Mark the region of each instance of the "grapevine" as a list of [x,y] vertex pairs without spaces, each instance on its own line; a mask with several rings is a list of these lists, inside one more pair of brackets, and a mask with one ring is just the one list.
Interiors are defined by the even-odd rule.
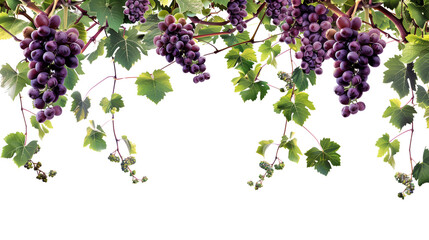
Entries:
[[[51,120],[56,116],[66,119],[66,104],[77,121],[90,121],[82,145],[98,152],[105,151],[104,157],[130,176],[132,183],[148,182],[147,176],[137,177],[135,168],[138,158],[136,145],[117,128],[125,103],[117,85],[121,81],[134,81],[137,95],[145,97],[156,104],[168,100],[168,94],[173,91],[174,70],[170,66],[178,66],[195,84],[216,78],[216,73],[224,67],[236,70],[236,76],[230,76],[235,89],[246,104],[250,101],[263,100],[267,94],[278,94],[278,100],[273,103],[275,113],[284,120],[283,130],[276,140],[260,140],[256,152],[264,158],[255,163],[263,172],[255,179],[246,182],[257,191],[266,186],[267,179],[276,176],[276,172],[288,168],[290,162],[306,161],[306,166],[323,175],[328,175],[345,161],[343,150],[334,136],[319,138],[320,129],[310,129],[306,124],[317,105],[307,89],[318,90],[318,84],[331,84],[340,103],[332,103],[332,108],[343,107],[336,116],[347,124],[350,116],[380,104],[386,104],[386,110],[379,117],[385,118],[400,131],[385,133],[380,138],[371,140],[378,149],[378,156],[394,168],[397,161],[409,163],[410,168],[394,174],[394,178],[406,188],[396,196],[402,199],[417,191],[415,183],[419,186],[429,182],[429,149],[423,149],[423,157],[417,155],[415,132],[424,133],[429,127],[428,61],[429,57],[429,15],[425,12],[429,5],[426,1],[339,1],[273,0],[185,1],[133,0],[57,1],[45,2],[26,0],[22,1],[0,1],[0,40],[10,39],[11,45],[23,59],[19,62],[5,64],[0,68],[1,85],[13,100],[19,98],[20,111],[24,124],[24,132],[15,131],[5,136],[1,157],[14,160],[15,165],[36,171],[36,178],[44,182],[57,175],[56,171],[43,172],[42,164],[37,158],[42,145],[42,140],[52,127]],[[399,95],[386,99],[386,103],[374,102],[364,104],[366,97],[376,93],[370,90],[370,83],[378,81],[371,73],[384,64],[386,68],[382,81]],[[82,67],[93,63],[104,56],[113,62],[98,80],[86,79]],[[138,61],[150,61],[149,53],[156,53],[155,57],[165,59],[165,65],[155,69],[148,69]],[[98,86],[110,80],[113,88],[102,99],[95,99],[93,93]],[[224,54],[226,66],[220,64],[206,71],[213,62],[210,58],[216,54]],[[388,44],[397,45],[399,53],[388,60],[384,53]],[[103,125],[96,124],[104,119],[91,119],[93,110],[105,113],[108,119]],[[301,143],[302,132],[313,141],[314,147],[304,150]],[[143,69],[139,76],[126,76],[117,70],[128,70]],[[93,86],[88,89],[77,89],[77,81],[90,81]],[[278,79],[269,78],[268,66],[276,68]],[[409,159],[396,159],[399,151],[407,151]],[[274,150],[274,158],[268,159],[267,148]],[[334,65],[334,71],[330,74],[323,66]],[[24,106],[23,99],[32,99],[32,106]],[[427,125],[418,124],[415,120],[422,117]],[[107,151],[108,138],[115,147]],[[94,106],[94,100],[99,100],[98,109]],[[49,146],[43,146],[43,151],[49,151]],[[111,132],[104,130],[111,126]]]

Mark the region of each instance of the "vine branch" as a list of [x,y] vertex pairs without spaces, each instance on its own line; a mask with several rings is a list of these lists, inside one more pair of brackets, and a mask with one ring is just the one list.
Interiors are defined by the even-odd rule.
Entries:
[[19,94],[20,104],[22,116],[24,121],[25,129],[25,139],[24,146],[25,146],[27,142],[27,138],[28,132],[27,123],[25,117],[24,110],[22,102],[22,96],[20,92]]
[[0,24],[0,28],[10,35],[11,37],[12,35],[12,39],[13,37],[15,41],[20,42],[22,41],[6,29],[1,25]]

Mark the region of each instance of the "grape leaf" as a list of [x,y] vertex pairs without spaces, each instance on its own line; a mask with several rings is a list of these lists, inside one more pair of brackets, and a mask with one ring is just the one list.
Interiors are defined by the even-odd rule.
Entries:
[[123,135],[122,138],[122,139],[125,143],[127,147],[130,154],[137,154],[136,149],[136,145],[130,141],[127,137],[128,136]]
[[429,182],[429,150],[425,148],[423,155],[423,162],[420,162],[415,165],[413,171],[413,176],[417,181],[418,179],[418,185],[420,186],[425,183]]
[[[420,57],[416,60],[414,65],[414,69],[417,74],[424,83],[429,83],[429,53],[426,53],[426,54]],[[428,43],[428,47],[429,49],[429,45]]]
[[326,176],[329,172],[331,168],[331,164],[334,166],[340,166],[340,156],[337,152],[340,147],[341,146],[332,141],[331,142],[329,138],[325,138],[320,141],[320,143],[322,150],[315,147],[312,148],[305,153],[307,157],[307,167],[313,167],[320,173]]
[[272,140],[263,140],[259,142],[259,145],[256,152],[257,153],[263,156],[264,157],[265,157],[265,153],[268,148],[274,141]]
[[429,94],[425,89],[425,88],[419,85],[417,91],[416,90],[417,99],[417,103],[419,103],[419,106],[425,109],[428,107],[429,107]]
[[409,86],[408,79],[413,76],[411,72],[408,71],[411,69],[407,69],[407,66],[403,64],[400,60],[400,56],[399,55],[395,55],[394,57],[389,59],[385,64],[385,65],[388,69],[384,72],[384,78],[383,82],[386,83],[392,83],[391,87],[396,91],[401,98],[409,94]]
[[123,29],[118,33],[111,29],[109,31],[110,36],[106,40],[105,44],[107,51],[106,56],[111,58],[114,54],[115,61],[117,62],[128,70],[130,70],[133,64],[139,60],[140,60],[141,56],[140,52],[144,53],[141,40],[137,37],[138,30],[134,28],[127,31],[123,37]]
[[10,97],[13,99],[21,92],[26,85],[30,85],[30,81],[27,77],[27,73],[29,70],[28,63],[26,62],[22,62],[17,65],[17,68],[18,72],[16,71],[8,64],[3,65],[1,69],[0,68],[0,73],[2,77],[1,86],[2,87],[7,89]]
[[173,0],[160,0],[161,6],[169,6]]
[[120,94],[114,93],[111,98],[109,101],[109,99],[105,97],[101,100],[100,105],[105,113],[110,113],[113,108],[116,108],[116,112],[117,111],[121,110],[119,109],[125,106],[123,102],[122,97]]
[[44,139],[42,138],[46,135],[45,134],[49,133],[49,132],[48,128],[52,129],[53,127],[50,121],[48,120],[47,120],[43,123],[39,123],[36,119],[36,118],[33,114],[30,119],[31,125],[38,130],[40,139]]
[[[241,33],[239,33],[235,35],[233,34],[226,35],[221,35],[221,37],[224,41],[227,46],[231,46],[240,43],[250,40],[250,36],[248,31],[244,31]],[[238,49],[241,52],[248,48],[253,48],[253,44],[249,43],[245,44],[241,44],[233,47],[234,49]]]
[[82,102],[82,98],[80,92],[76,91],[74,92],[73,92],[71,96],[73,99],[71,110],[75,115],[78,122],[82,120],[87,118],[89,113],[88,109],[91,107],[90,100],[87,96]]
[[15,132],[17,133],[12,133],[6,136],[4,139],[7,145],[3,147],[2,153],[1,157],[6,158],[13,158],[15,164],[19,167],[23,166],[26,163],[31,159],[37,147],[37,141],[31,141],[29,144],[25,145],[25,139],[26,139],[24,134],[20,132]]
[[240,92],[240,94],[244,102],[248,101],[246,100],[250,100],[255,101],[257,98],[259,92],[260,94],[260,98],[261,100],[265,97],[267,93],[270,88],[269,87],[265,81],[260,81],[253,83],[249,88]]
[[299,91],[303,91],[308,88],[308,82],[310,82],[312,86],[313,85],[316,83],[316,76],[314,72],[315,71],[310,71],[310,74],[305,74],[301,68],[300,67],[296,67],[292,74],[292,79]]
[[[27,26],[28,26],[28,22],[19,19],[14,17],[10,17],[7,13],[0,13],[0,25],[1,25],[11,33],[14,35],[21,33],[23,29]],[[12,38],[13,37],[6,32],[4,30],[0,29],[0,40],[3,40]]]
[[103,56],[104,54],[105,38],[104,38],[100,40],[95,51],[87,55],[86,56],[89,62],[91,63],[96,60],[99,56]]
[[408,42],[405,44],[405,48],[403,49],[402,54],[401,61],[405,63],[410,63],[412,62],[418,57],[426,54],[429,53],[429,35],[425,36],[424,38],[414,35],[409,34],[406,38]]
[[383,0],[383,2],[384,6],[391,9],[395,9],[398,5],[400,1],[401,0]]
[[256,55],[254,50],[250,48],[246,48],[240,55],[240,51],[237,49],[231,49],[225,56],[226,60],[227,58],[227,67],[230,68],[235,67],[240,70],[246,73],[247,72],[252,68],[253,64],[253,63],[257,61]]
[[261,101],[266,95],[269,89],[269,87],[266,82],[262,81],[256,81],[256,76],[258,72],[259,72],[261,68],[261,64],[258,64],[255,68],[254,70],[249,70],[245,75],[244,72],[240,72],[240,77],[235,78],[231,81],[236,85],[235,90],[235,92],[240,92],[240,94],[242,98],[245,102],[248,100],[256,101],[257,97],[259,93]]
[[85,27],[83,23],[81,22],[79,22],[79,23],[71,25],[70,28],[76,28],[78,30],[79,34],[79,39],[83,40],[86,44],[87,40],[86,41],[87,37],[87,32]]
[[406,105],[401,108],[401,103],[399,99],[391,99],[390,102],[391,106],[388,107],[383,114],[383,118],[391,117],[390,119],[390,123],[394,126],[400,129],[402,129],[405,125],[410,123],[413,122],[414,115],[412,115],[416,113],[414,106]]
[[188,11],[194,13],[201,13],[201,12],[203,8],[203,4],[201,0],[176,0],[178,5],[179,5],[180,12],[184,13],[184,12]]
[[379,148],[378,154],[377,157],[381,157],[385,156],[384,158],[384,162],[386,162],[390,164],[394,169],[395,167],[395,161],[394,156],[398,151],[399,153],[400,143],[397,139],[392,142],[390,142],[390,138],[389,134],[385,133],[382,137],[378,139],[375,145]]
[[103,137],[107,135],[105,133],[99,124],[96,126],[94,121],[90,119],[90,127],[87,128],[87,134],[84,140],[84,147],[88,146],[89,144],[89,148],[95,151],[100,151],[106,149],[106,143]]
[[300,149],[297,144],[297,140],[295,137],[284,144],[284,147],[288,149],[289,151],[288,156],[289,160],[297,163],[299,162],[300,156],[298,155],[302,155],[302,153]]
[[97,18],[101,24],[105,25],[104,24],[107,20],[110,28],[116,31],[120,28],[121,24],[123,24],[124,15],[123,12],[123,7],[121,6],[125,6],[125,0],[91,0],[89,4],[90,8],[90,10],[97,13]]
[[135,83],[138,85],[138,92],[137,94],[141,96],[145,96],[152,101],[157,104],[163,99],[167,92],[172,92],[173,90],[169,81],[170,77],[162,70],[155,70],[152,75],[149,72],[143,73],[138,77]]
[[53,106],[59,105],[57,106],[65,107],[67,102],[67,97],[65,96],[59,96],[58,100],[56,101],[58,102],[53,103]]
[[281,52],[281,48],[279,44],[274,44],[276,45],[272,46],[272,42],[270,40],[266,40],[259,48],[258,51],[261,52],[261,61],[265,61],[268,58],[267,64],[273,64],[275,67],[275,57]]
[[79,55],[77,55],[78,61],[79,59],[79,64],[77,68],[73,69],[67,68],[67,75],[65,79],[64,80],[64,86],[69,90],[73,90],[73,89],[76,85],[79,79],[79,75],[83,75],[84,73],[82,69],[81,60],[85,59],[83,58],[85,57],[81,54]]
[[[210,34],[214,33],[221,32],[223,26],[198,24],[195,29],[195,34],[201,35]],[[215,43],[219,36],[215,35],[216,36],[203,37],[199,37],[198,40]],[[215,16],[208,21],[210,22],[223,22],[226,21],[222,18],[218,16]]]
[[310,115],[309,109],[312,110],[316,110],[312,102],[308,100],[308,94],[304,92],[295,93],[294,103],[291,98],[292,91],[289,91],[287,95],[282,97],[278,102],[274,104],[274,110],[277,114],[282,112],[288,121],[294,120],[298,124],[302,126],[306,120]]
[[256,13],[260,5],[256,3],[253,1],[247,1],[246,7],[246,11],[251,14],[252,14]]
[[19,4],[21,4],[20,0],[6,0],[7,4],[8,5],[10,9],[15,10]]
[[216,4],[219,4],[224,6],[227,7],[227,5],[229,1],[230,0],[214,0],[212,1]]
[[424,28],[425,26],[426,21],[429,20],[429,1],[425,0],[424,3],[424,5],[418,5],[412,2],[408,3],[407,8],[412,18],[420,28]]

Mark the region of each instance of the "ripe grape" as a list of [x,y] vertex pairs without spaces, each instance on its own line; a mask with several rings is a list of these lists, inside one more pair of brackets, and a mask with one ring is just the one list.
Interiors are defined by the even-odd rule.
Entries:
[[227,5],[227,12],[229,15],[228,19],[231,23],[236,28],[238,32],[242,33],[247,26],[246,22],[243,20],[247,15],[246,7],[247,1],[248,0],[230,0]]
[[266,0],[267,4],[266,12],[266,16],[271,18],[274,25],[280,25],[281,22],[285,20],[286,16],[288,1],[289,0]]
[[41,110],[36,115],[36,120],[41,123],[54,117],[61,115],[62,109],[58,106],[52,106],[58,99],[60,95],[64,95],[67,90],[63,84],[68,72],[66,66],[70,68],[75,68],[79,65],[79,61],[76,56],[81,53],[84,42],[78,38],[79,34],[78,30],[74,28],[70,28],[65,32],[57,30],[61,23],[60,17],[55,15],[50,18],[43,12],[35,16],[34,23],[37,29],[28,28],[24,29],[24,35],[25,39],[21,41],[20,46],[24,51],[24,56],[30,61],[29,65],[30,69],[26,75],[31,81],[31,88],[28,93],[29,97],[33,99],[33,103],[34,107]]
[[358,99],[362,96],[363,92],[369,91],[370,87],[367,81],[371,70],[369,66],[376,67],[380,66],[380,59],[378,55],[382,53],[386,44],[385,41],[380,39],[380,33],[378,29],[372,29],[367,32],[358,33],[362,24],[361,18],[356,17],[350,20],[347,16],[343,16],[336,19],[336,24],[339,29],[338,33],[333,29],[327,30],[327,36],[330,40],[325,43],[324,47],[335,61],[334,65],[335,69],[333,74],[336,79],[338,85],[334,89],[335,94],[339,95],[339,100],[341,104],[346,105],[342,110],[342,116],[347,118],[351,114],[355,114],[359,111],[363,111],[366,107],[363,102],[358,102]]
[[126,16],[127,15],[129,20],[134,23],[138,21],[140,21],[140,22],[145,24],[146,20],[144,16],[145,12],[149,10],[150,1],[148,0],[127,0],[125,3],[125,8],[123,12]]
[[175,61],[182,66],[182,70],[185,74],[189,72],[196,75],[193,79],[194,83],[202,82],[206,80],[210,79],[210,74],[206,72],[205,57],[201,56],[199,47],[192,38],[194,33],[194,26],[186,23],[186,19],[180,18],[177,24],[175,17],[171,15],[166,16],[164,21],[158,24],[158,28],[165,33],[154,37],[153,42],[157,47],[156,51],[158,55],[164,56],[169,63]]

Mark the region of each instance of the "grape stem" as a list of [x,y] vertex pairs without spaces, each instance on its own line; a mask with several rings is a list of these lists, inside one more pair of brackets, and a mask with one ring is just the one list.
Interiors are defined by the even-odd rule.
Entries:
[[80,18],[83,16],[86,16],[95,22],[98,23],[97,20],[98,19],[94,16],[91,16],[87,14],[89,13],[78,5],[73,6],[75,7],[81,12],[82,16]]
[[402,40],[403,43],[407,43],[406,37],[408,34],[408,33],[405,29],[400,19],[399,19],[393,14],[382,6],[379,6],[374,8],[374,9],[379,11],[382,13],[393,22],[398,29],[400,33]]
[[232,29],[230,29],[226,31],[222,32],[213,33],[200,35],[194,36],[192,37],[195,39],[207,37],[222,35],[225,35],[233,33],[233,32],[237,30],[234,28]]
[[348,15],[344,13],[339,9],[338,8],[337,6],[333,4],[329,1],[326,2],[322,1],[318,1],[323,4],[327,7],[327,8],[340,17],[343,16],[348,16]]
[[28,8],[39,14],[40,13],[44,12],[39,8],[30,0],[21,0],[21,2],[23,2],[26,6]]
[[353,13],[352,11],[351,18],[353,18],[354,17],[358,7],[361,1],[362,0],[357,0],[355,4],[354,5],[354,9],[353,6],[350,8],[353,8]]
[[323,149],[321,145],[320,142],[311,131],[310,131],[303,125],[301,126],[316,140],[319,145],[321,149],[322,151]]
[[106,25],[101,27],[94,36],[90,38],[90,40],[86,43],[84,47],[82,48],[81,53],[85,53],[84,52],[91,43],[94,42],[104,29],[106,29],[107,25],[108,26],[106,22]]
[[88,96],[91,90],[92,90],[100,84],[106,80],[110,78],[114,78],[114,76],[108,76],[106,77],[97,83],[92,87],[90,88],[83,99],[85,100]]
[[194,17],[189,17],[189,18],[193,23],[198,24],[210,25],[219,26],[223,26],[229,23],[231,21],[215,22],[209,22],[201,20],[197,17],[196,16]]
[[22,41],[6,29],[1,25],[0,24],[0,28],[6,32],[7,33],[14,38],[15,41],[20,42]]
[[[401,42],[402,41],[392,36],[388,33],[380,29],[373,24],[365,21],[361,21],[364,23],[371,26],[372,28],[376,28],[377,29],[386,36],[386,37],[391,39],[397,42]],[[371,18],[369,19],[372,19],[372,14],[371,16],[370,14]]]
[[[409,154],[411,169],[411,174],[410,174],[412,177],[413,173],[413,161],[411,149],[412,147],[412,143],[414,131],[414,119],[413,122],[411,124],[411,133],[409,145]],[[411,90],[412,95],[411,100],[411,102],[414,106],[414,99],[415,97],[414,92],[415,91]]]
[[23,117],[25,128],[25,139],[24,146],[26,145],[27,141],[27,135],[28,131],[27,124],[25,117],[24,110],[22,102],[22,95],[19,93],[20,104],[21,108],[21,112]]

